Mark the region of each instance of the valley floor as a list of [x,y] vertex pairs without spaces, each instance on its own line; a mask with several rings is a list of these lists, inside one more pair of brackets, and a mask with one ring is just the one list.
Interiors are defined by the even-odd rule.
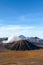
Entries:
[[33,50],[31,51],[10,51],[4,52],[0,52],[0,65],[43,65],[43,50]]

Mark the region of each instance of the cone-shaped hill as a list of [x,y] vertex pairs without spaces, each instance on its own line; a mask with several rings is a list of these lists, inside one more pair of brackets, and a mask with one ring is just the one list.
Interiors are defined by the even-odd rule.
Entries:
[[9,45],[9,49],[14,50],[31,50],[38,49],[40,48],[36,46],[30,42],[26,40],[21,40],[17,41],[10,46]]

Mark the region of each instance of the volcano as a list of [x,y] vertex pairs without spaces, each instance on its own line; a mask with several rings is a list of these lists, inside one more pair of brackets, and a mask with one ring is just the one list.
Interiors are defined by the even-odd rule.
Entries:
[[18,41],[17,41],[10,46],[9,45],[9,49],[14,50],[31,50],[38,49],[40,48],[30,42],[26,40],[20,40]]

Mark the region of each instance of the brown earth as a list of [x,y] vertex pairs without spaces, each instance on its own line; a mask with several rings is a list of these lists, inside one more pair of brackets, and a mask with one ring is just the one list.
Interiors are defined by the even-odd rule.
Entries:
[[40,50],[36,50],[28,51],[10,51],[4,52],[0,52],[0,65],[43,65],[43,50],[41,48]]

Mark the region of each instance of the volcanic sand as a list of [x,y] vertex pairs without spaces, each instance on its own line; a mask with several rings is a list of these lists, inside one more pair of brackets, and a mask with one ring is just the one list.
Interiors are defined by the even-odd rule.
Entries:
[[0,65],[43,65],[43,50],[41,48],[40,50],[36,50],[26,51],[10,51],[10,50],[6,52],[7,51],[3,52],[0,52]]

